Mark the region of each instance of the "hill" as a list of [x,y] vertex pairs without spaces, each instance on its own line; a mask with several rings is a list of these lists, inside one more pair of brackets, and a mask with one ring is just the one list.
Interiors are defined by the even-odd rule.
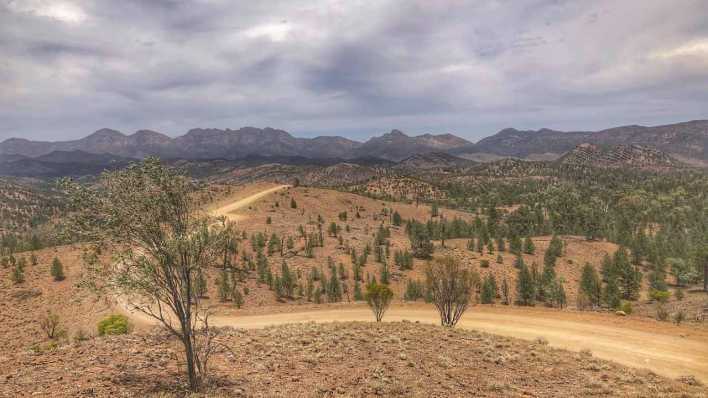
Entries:
[[406,170],[442,170],[475,165],[475,162],[461,158],[442,152],[431,152],[429,153],[417,153],[400,161],[395,167],[396,168]]
[[105,170],[125,167],[136,159],[128,158],[107,153],[92,153],[79,150],[68,151],[58,150],[35,157],[30,157],[15,155],[8,155],[5,161],[0,161],[0,175],[19,177],[62,177],[66,176],[77,177],[97,174]]
[[460,138],[450,134],[436,135],[427,134],[414,137],[409,136],[398,130],[392,130],[391,132],[378,137],[374,137],[370,139],[354,151],[356,156],[372,156],[385,159],[397,161],[404,159],[412,155],[444,151],[468,144],[469,142]]
[[680,167],[681,163],[662,151],[637,145],[620,145],[602,148],[596,145],[584,143],[580,145],[560,158],[559,162],[564,164],[577,165],[589,165],[597,167],[632,167],[648,169],[659,169]]

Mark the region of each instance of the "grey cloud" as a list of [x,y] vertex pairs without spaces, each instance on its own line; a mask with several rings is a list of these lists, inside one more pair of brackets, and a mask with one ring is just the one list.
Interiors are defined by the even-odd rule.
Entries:
[[474,140],[504,127],[590,129],[622,124],[652,124],[708,117],[708,10],[702,0],[682,0],[679,5],[661,0],[600,0],[592,2],[540,0],[506,1],[413,1],[391,0],[373,2],[346,0],[235,2],[227,0],[92,0],[20,1],[0,0],[0,140],[13,135],[41,139],[77,138],[105,126],[129,132],[146,127],[177,136],[192,127],[238,127],[246,125],[279,127],[300,135],[341,134],[361,138],[395,128],[414,133],[453,132]]

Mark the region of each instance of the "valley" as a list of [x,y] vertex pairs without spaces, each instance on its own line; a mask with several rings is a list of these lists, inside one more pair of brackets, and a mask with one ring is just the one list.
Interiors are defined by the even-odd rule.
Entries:
[[[240,291],[242,303],[222,295],[221,288],[225,271],[217,267],[205,270],[205,289],[201,305],[210,309],[210,326],[231,331],[219,338],[243,348],[238,341],[259,340],[268,345],[279,344],[269,336],[302,339],[297,333],[334,333],[340,326],[360,334],[362,322],[371,321],[371,312],[361,297],[355,298],[358,282],[354,275],[359,271],[362,281],[387,278],[395,298],[380,327],[391,332],[432,327],[440,321],[436,309],[423,298],[408,297],[410,281],[423,280],[426,261],[413,258],[410,270],[372,260],[352,261],[351,250],[362,254],[383,225],[389,232],[387,249],[391,253],[408,250],[410,244],[404,225],[395,226],[393,213],[403,220],[419,220],[444,219],[474,223],[479,216],[464,211],[433,207],[425,202],[432,197],[422,195],[420,203],[401,196],[404,202],[376,199],[342,191],[310,187],[296,187],[266,181],[236,186],[213,185],[199,197],[210,217],[224,217],[235,225],[241,237],[233,256],[233,287]],[[684,306],[688,319],[680,325],[655,320],[652,300],[647,282],[643,282],[635,315],[619,316],[612,311],[583,311],[577,306],[582,264],[590,264],[600,272],[603,255],[614,255],[619,245],[578,236],[560,235],[564,251],[555,264],[555,272],[564,279],[567,309],[504,305],[501,292],[493,304],[481,304],[478,290],[474,305],[465,314],[454,332],[498,341],[495,347],[518,347],[512,356],[543,352],[539,358],[542,362],[559,355],[567,359],[577,357],[584,369],[609,369],[604,360],[637,369],[637,377],[645,378],[644,369],[661,377],[707,383],[708,365],[708,328],[690,318],[706,304],[705,293],[687,292],[681,302],[671,297],[670,306]],[[35,355],[53,355],[55,348],[38,333],[36,321],[47,308],[59,315],[67,341],[59,344],[72,362],[82,360],[74,351],[87,344],[109,345],[117,352],[130,349],[131,355],[158,357],[166,366],[173,361],[155,351],[135,348],[150,340],[165,352],[174,352],[173,342],[159,334],[156,320],[135,311],[122,299],[99,298],[77,284],[83,277],[83,244],[36,250],[37,266],[26,266],[26,282],[4,288],[3,326],[0,332],[12,342],[9,347],[18,353],[6,358],[20,368]],[[553,236],[534,236],[535,254],[521,253],[518,257],[506,251],[470,250],[467,239],[433,240],[435,256],[454,256],[481,276],[492,275],[516,289],[519,273],[514,264],[521,257],[526,264],[542,264]],[[133,337],[76,339],[76,335],[92,336],[91,330],[100,319],[117,312],[128,315]],[[118,374],[108,383],[94,384],[100,379],[87,379],[77,374],[76,383],[96,391],[146,391],[154,388],[171,390],[177,387],[155,386],[144,380],[121,380]],[[326,279],[327,270],[337,269],[341,292],[339,298],[331,298],[323,287],[321,299],[307,286],[315,269]],[[279,293],[269,278],[282,278],[285,261],[297,284],[291,295]],[[46,268],[56,256],[64,265],[66,280],[54,282]],[[585,388],[623,388],[601,371],[603,381],[595,387],[584,370],[577,377],[588,377]],[[503,386],[468,385],[465,392],[501,388],[513,397],[517,380]],[[216,359],[216,372],[232,380],[229,361]],[[315,234],[323,230],[323,244],[309,249],[304,236]],[[6,373],[8,392],[21,388],[22,377]],[[661,383],[667,391],[694,391],[690,384]],[[653,382],[643,381],[641,389],[623,390],[628,395],[642,396]],[[300,375],[294,385],[308,388],[314,380]],[[396,386],[386,383],[377,388],[397,396]],[[524,387],[548,392],[546,381]],[[265,271],[256,264],[261,249],[267,267]],[[58,381],[53,388],[74,392],[71,386]],[[513,359],[491,359],[492,363],[506,367]],[[33,364],[29,374],[53,371]],[[567,373],[574,365],[572,360],[559,366]],[[334,236],[328,220],[341,225]],[[10,267],[2,269],[2,280],[10,278]],[[253,361],[240,355],[253,355],[240,348],[239,360]],[[101,365],[95,372],[116,372]],[[262,249],[256,245],[262,234],[264,241]],[[227,383],[227,391],[242,389]],[[294,237],[291,249],[283,242]],[[29,346],[34,354],[20,354]],[[279,388],[277,383],[257,388]],[[380,192],[392,192],[387,183]],[[533,372],[534,366],[527,363],[524,368]],[[515,209],[499,208],[501,214]],[[321,367],[327,357],[319,357]]]

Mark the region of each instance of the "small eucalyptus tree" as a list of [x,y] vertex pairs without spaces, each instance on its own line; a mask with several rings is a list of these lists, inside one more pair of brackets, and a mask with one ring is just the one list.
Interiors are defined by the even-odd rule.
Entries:
[[472,295],[480,284],[480,279],[479,274],[463,268],[458,260],[447,255],[446,257],[434,259],[427,268],[426,273],[427,288],[432,300],[440,315],[441,323],[443,326],[454,327],[468,307],[472,298]]
[[375,316],[376,322],[381,322],[382,319],[393,297],[393,291],[386,285],[373,282],[367,286],[365,297],[368,304]]
[[[197,390],[207,375],[207,362],[212,351],[213,333],[209,328],[207,311],[200,307],[201,295],[197,294],[199,276],[210,266],[220,264],[232,230],[223,219],[217,222],[201,211],[196,201],[195,188],[189,179],[164,166],[154,157],[120,170],[103,173],[95,185],[83,185],[67,180],[61,183],[71,199],[72,213],[68,229],[83,241],[93,243],[85,256],[86,264],[85,283],[100,293],[113,295],[128,306],[156,320],[181,341],[184,348],[186,368],[191,390]],[[100,253],[105,253],[108,248],[113,255],[111,261],[104,261]]]

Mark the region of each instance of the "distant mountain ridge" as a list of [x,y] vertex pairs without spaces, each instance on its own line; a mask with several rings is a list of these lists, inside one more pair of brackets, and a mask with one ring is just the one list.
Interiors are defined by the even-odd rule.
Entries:
[[708,166],[708,119],[650,127],[631,125],[596,131],[576,131],[566,132],[548,129],[530,130],[505,129],[476,143],[472,143],[453,134],[427,134],[411,136],[397,130],[360,142],[337,136],[324,136],[313,138],[297,138],[282,129],[245,127],[236,130],[195,128],[183,135],[175,138],[150,130],[140,130],[129,136],[113,129],[101,129],[86,137],[77,140],[56,142],[36,141],[12,137],[0,143],[0,162],[26,157],[35,158],[57,151],[79,151],[95,154],[109,154],[121,157],[139,159],[149,155],[155,155],[167,159],[206,160],[215,159],[235,160],[253,157],[286,157],[312,159],[343,159],[372,158],[397,162],[419,154],[444,153],[467,159],[488,160],[510,157],[532,160],[556,160],[583,143],[600,146],[637,145],[662,151],[682,162],[692,165]]
[[205,129],[200,128],[189,130],[185,135],[174,138],[149,130],[140,130],[131,135],[126,135],[118,131],[109,129],[101,129],[86,137],[77,140],[56,142],[34,141],[18,138],[12,138],[0,143],[0,155],[20,155],[28,157],[37,157],[57,151],[81,151],[89,153],[104,153],[133,158],[142,158],[152,154],[168,159],[239,159],[254,155],[278,157],[289,156],[316,159],[332,158],[349,159],[365,157],[375,157],[388,160],[396,161],[415,154],[449,149],[471,143],[451,134],[434,135],[428,134],[412,137],[397,130],[369,140],[363,143],[337,136],[323,136],[312,138],[298,138],[281,129],[245,127],[237,130]]

